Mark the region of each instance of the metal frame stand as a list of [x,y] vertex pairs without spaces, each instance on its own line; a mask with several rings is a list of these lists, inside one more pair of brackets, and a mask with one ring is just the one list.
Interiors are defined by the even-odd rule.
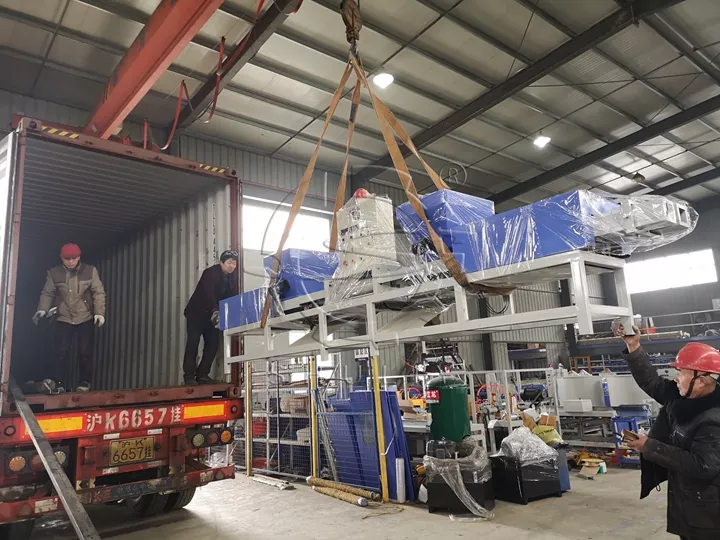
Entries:
[[[264,347],[258,347],[236,356],[226,354],[225,364],[281,357],[295,357],[360,348],[362,343],[373,343],[379,346],[389,343],[410,342],[480,333],[489,333],[554,325],[577,324],[579,334],[592,334],[594,321],[621,318],[626,325],[631,323],[633,314],[630,297],[625,286],[624,260],[582,251],[575,251],[542,258],[524,263],[473,273],[468,276],[470,281],[508,287],[573,278],[574,305],[526,312],[516,312],[511,300],[509,313],[495,316],[471,318],[467,308],[467,293],[451,278],[429,280],[419,285],[395,287],[391,278],[373,275],[370,281],[372,292],[268,319],[265,328],[260,328],[260,322],[225,330],[225,339],[237,334],[263,336]],[[619,305],[599,305],[590,302],[587,276],[592,273],[613,273]],[[449,311],[454,322],[426,326],[428,320],[438,314],[427,308],[411,309],[418,298],[433,298],[439,295],[452,296],[453,300],[437,312]],[[409,308],[383,326],[378,326],[378,314],[388,311],[383,307],[389,302],[406,302]],[[275,340],[278,335],[292,330],[310,330],[314,339],[303,339],[291,345],[276,345]],[[364,326],[366,334],[352,337],[330,338],[330,334],[340,329],[343,324],[356,328]],[[317,320],[317,327],[311,327],[309,321]]]

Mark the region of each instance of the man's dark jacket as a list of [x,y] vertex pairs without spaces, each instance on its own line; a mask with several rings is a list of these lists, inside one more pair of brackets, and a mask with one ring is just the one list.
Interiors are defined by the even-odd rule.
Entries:
[[720,540],[720,387],[711,394],[702,398],[686,399],[681,396],[675,383],[659,376],[644,350],[640,348],[634,352],[624,354],[637,383],[644,391],[663,406],[658,417],[651,430],[641,458],[641,498],[645,498],[664,481],[668,480],[667,532],[678,535],[698,540]]
[[206,269],[203,273],[185,309],[184,313],[186,318],[199,323],[203,322],[207,322],[211,319],[213,312],[218,311],[220,301],[238,294],[238,279],[237,270],[231,274],[225,274],[222,270],[221,266],[218,264]]

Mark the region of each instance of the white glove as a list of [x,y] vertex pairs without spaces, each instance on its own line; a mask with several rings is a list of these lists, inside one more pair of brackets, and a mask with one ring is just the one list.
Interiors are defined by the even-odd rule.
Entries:
[[38,326],[39,321],[47,315],[47,311],[41,310],[35,313],[32,319],[33,323]]
[[57,314],[58,308],[56,307],[54,307],[50,309],[47,314],[48,317],[53,317]]
[[211,317],[211,322],[215,328],[219,328],[219,324],[220,316],[219,311],[214,311]]
[[94,318],[95,325],[99,326],[97,327],[102,327],[105,323],[105,317],[100,315],[95,315]]

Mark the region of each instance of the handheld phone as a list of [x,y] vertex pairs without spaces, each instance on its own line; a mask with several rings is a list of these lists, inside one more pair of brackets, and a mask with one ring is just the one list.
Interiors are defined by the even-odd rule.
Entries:
[[621,319],[615,319],[612,323],[612,330],[615,335],[618,335],[619,331],[622,331],[621,335],[623,334],[626,336],[632,336],[636,334],[633,328],[634,321],[632,317],[625,317]]
[[632,431],[624,429],[622,432],[622,441],[626,443],[632,441],[638,440],[640,436],[636,433]]

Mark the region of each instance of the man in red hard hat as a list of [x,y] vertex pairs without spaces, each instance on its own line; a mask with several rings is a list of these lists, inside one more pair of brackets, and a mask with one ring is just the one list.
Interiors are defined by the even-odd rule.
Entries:
[[649,395],[663,406],[659,415],[648,435],[627,444],[641,453],[641,498],[645,498],[651,491],[668,479],[667,531],[687,540],[715,540],[720,538],[720,389],[718,382],[720,371],[720,351],[704,343],[695,342],[685,345],[679,352],[672,366],[678,371],[674,382],[660,377],[640,344],[638,328],[633,327],[635,334],[631,336],[626,335],[622,326],[616,326],[615,332],[625,340],[627,347],[624,355],[639,386]]
[[79,361],[79,383],[76,391],[89,392],[93,371],[94,326],[102,327],[105,322],[106,296],[96,268],[80,262],[81,252],[79,246],[71,243],[63,246],[60,253],[62,264],[49,270],[33,320],[37,325],[40,319],[57,314],[57,323],[54,330],[55,357],[53,364],[53,377],[56,381],[63,379],[68,366],[67,362],[75,339]]

